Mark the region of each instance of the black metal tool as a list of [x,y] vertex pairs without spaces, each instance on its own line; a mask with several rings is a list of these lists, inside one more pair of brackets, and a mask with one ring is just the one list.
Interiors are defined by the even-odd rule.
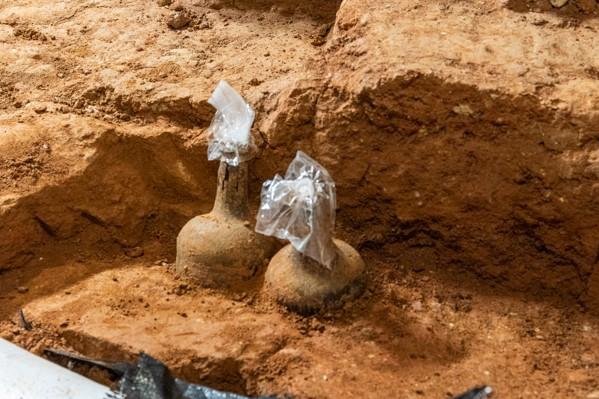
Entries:
[[453,398],[456,399],[486,399],[490,397],[493,393],[493,389],[489,386],[480,386],[472,389]]
[[44,351],[44,353],[64,358],[73,361],[89,365],[98,367],[108,371],[118,377],[122,377],[131,366],[129,363],[121,362],[108,362],[94,359],[81,355],[59,349],[47,348]]
[[23,311],[23,309],[19,309],[18,317],[19,315],[18,323],[20,327],[28,331],[30,331],[32,330],[32,326],[30,322],[27,320]]
[[[190,383],[173,377],[165,365],[147,354],[141,353],[136,363],[114,362],[109,362],[93,359],[88,357],[58,349],[45,349],[46,353],[89,365],[96,366],[109,371],[120,378],[118,385],[108,399],[253,399],[246,396],[217,390],[207,387]],[[256,397],[255,399],[277,399],[274,397]]]

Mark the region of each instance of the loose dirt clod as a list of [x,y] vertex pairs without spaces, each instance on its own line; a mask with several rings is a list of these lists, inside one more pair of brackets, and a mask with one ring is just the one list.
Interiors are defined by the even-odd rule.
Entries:
[[184,11],[185,8],[183,3],[181,1],[177,0],[174,2],[173,2],[170,8],[175,11]]
[[167,24],[171,29],[178,30],[182,29],[186,27],[190,24],[191,20],[189,14],[185,11],[176,11],[167,18]]

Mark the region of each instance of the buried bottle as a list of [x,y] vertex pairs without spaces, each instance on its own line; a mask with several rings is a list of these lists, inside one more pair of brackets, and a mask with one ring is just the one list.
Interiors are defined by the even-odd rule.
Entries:
[[327,170],[303,152],[299,151],[289,167],[284,178],[277,175],[271,180],[264,183],[261,195],[261,204],[257,218],[256,231],[262,234],[273,236],[291,242],[272,258],[265,274],[266,287],[280,303],[300,312],[313,311],[359,294],[363,281],[362,277],[365,265],[358,252],[348,244],[333,237],[335,224],[336,196],[335,184]]
[[218,288],[234,288],[250,280],[259,273],[276,249],[276,244],[273,239],[255,233],[250,227],[248,203],[248,167],[247,162],[251,157],[252,145],[250,131],[254,118],[254,111],[233,88],[221,80],[208,102],[218,110],[209,129],[210,139],[208,150],[208,160],[220,160],[216,198],[212,211],[208,214],[194,217],[181,230],[177,238],[177,250],[176,269],[177,273],[195,278],[201,286]]

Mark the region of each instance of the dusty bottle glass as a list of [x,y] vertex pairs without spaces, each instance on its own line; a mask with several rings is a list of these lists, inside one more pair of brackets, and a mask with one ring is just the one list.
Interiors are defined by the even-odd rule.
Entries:
[[358,252],[347,243],[333,238],[336,206],[336,192],[334,182],[324,167],[299,150],[297,155],[290,165],[284,178],[278,175],[273,179],[264,183],[261,198],[261,204],[257,219],[256,230],[261,233],[287,240],[291,243],[281,249],[271,260],[265,274],[266,290],[281,303],[300,312],[308,312],[359,295],[364,282],[362,277],[365,265]]
[[290,244],[281,249],[271,260],[265,274],[266,289],[274,296],[277,301],[288,307],[301,313],[309,313],[330,305],[335,306],[340,304],[344,301],[358,296],[362,291],[364,287],[363,273],[365,264],[358,252],[346,242],[336,239],[332,241],[336,255],[330,269],[326,268],[314,260],[304,255],[298,251]]
[[176,272],[193,277],[203,286],[219,288],[233,288],[244,284],[260,273],[276,249],[277,245],[275,240],[258,234],[254,232],[249,221],[248,194],[248,161],[251,157],[251,142],[250,129],[254,119],[254,111],[247,102],[225,81],[220,81],[208,102],[218,110],[209,129],[210,137],[208,149],[208,160],[221,160],[218,172],[217,191],[212,211],[207,214],[194,217],[182,228],[177,239],[177,249]]
[[225,162],[220,162],[217,191],[213,208],[210,213],[194,217],[181,230],[177,239],[177,249],[176,272],[196,278],[202,286],[232,288],[250,280],[259,274],[276,249],[276,244],[273,239],[254,232],[249,221],[248,194],[248,166],[246,161],[236,166],[229,165]]

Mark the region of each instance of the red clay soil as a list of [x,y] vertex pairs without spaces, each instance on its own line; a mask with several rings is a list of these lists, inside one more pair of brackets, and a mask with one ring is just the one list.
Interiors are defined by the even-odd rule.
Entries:
[[[167,262],[133,261],[122,258],[109,263],[74,263],[26,271],[19,269],[7,272],[2,281],[14,281],[11,285],[3,283],[5,319],[21,307],[34,328],[30,333],[17,326],[15,317],[1,325],[2,336],[38,353],[46,346],[65,348],[94,357],[111,360],[131,359],[142,349],[167,363],[178,376],[215,387],[250,394],[289,394],[301,398],[368,397],[445,398],[480,383],[492,384],[501,398],[545,397],[564,398],[584,398],[599,389],[597,374],[599,363],[599,322],[570,303],[515,294],[483,282],[459,269],[442,270],[421,266],[418,259],[398,259],[377,251],[365,251],[364,256],[370,267],[368,289],[360,299],[345,306],[308,317],[302,317],[275,306],[259,286],[247,293],[227,295],[198,288],[188,281],[178,279]],[[30,289],[21,295],[17,290],[16,284],[23,284]]]
[[[167,7],[148,0],[91,2],[15,0],[0,6],[0,335],[40,354],[45,346],[56,346],[107,359],[131,358],[142,349],[166,362],[179,377],[248,394],[291,394],[298,398],[381,397],[448,397],[477,384],[490,383],[501,398],[598,398],[599,390],[599,4],[594,0],[571,0],[560,9],[545,1],[486,0],[477,2],[385,0],[305,1],[180,1]],[[217,293],[174,277],[175,237],[187,219],[210,210],[215,191],[217,165],[206,160],[206,129],[214,111],[205,101],[219,79],[227,79],[246,96],[258,112],[253,134],[259,148],[250,166],[250,206],[255,212],[261,182],[282,171],[300,148],[326,166],[337,182],[339,204],[337,236],[359,249],[369,267],[366,293],[343,308],[303,317],[275,306],[259,280],[248,293]],[[19,326],[16,314],[21,307],[34,326],[30,332]],[[172,29],[175,13],[184,13],[187,25]],[[109,382],[99,371],[85,369],[96,378]]]

